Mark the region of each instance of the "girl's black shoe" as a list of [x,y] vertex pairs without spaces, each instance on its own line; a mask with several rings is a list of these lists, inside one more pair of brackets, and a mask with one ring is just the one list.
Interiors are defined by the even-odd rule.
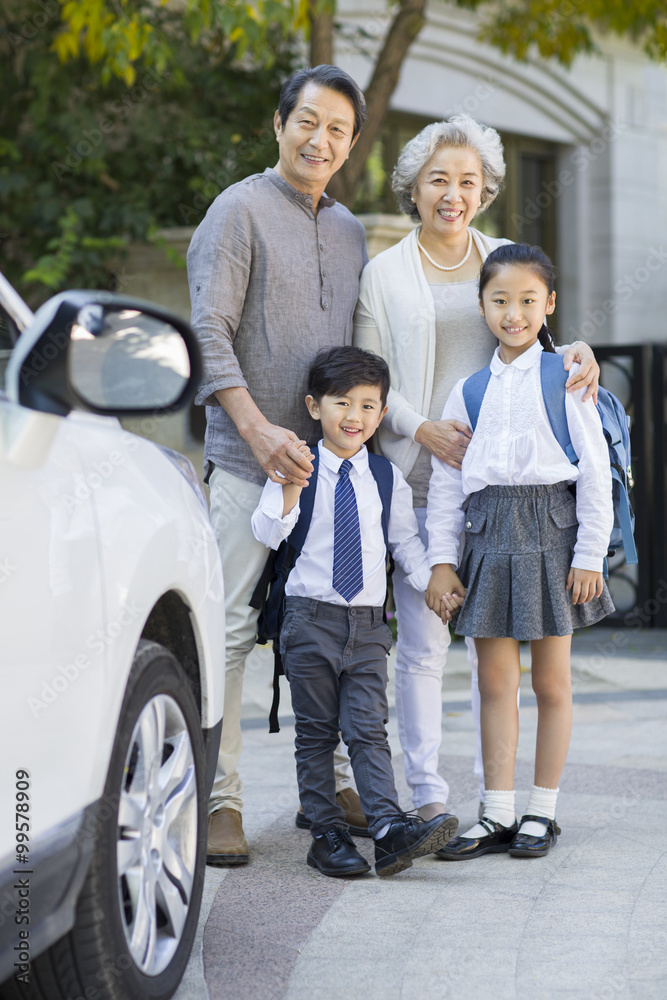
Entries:
[[490,853],[507,853],[510,844],[517,835],[519,827],[516,821],[509,827],[504,827],[500,823],[483,816],[478,822],[489,832],[484,836],[477,838],[455,837],[444,847],[437,851],[436,857],[447,860],[463,860],[472,859]]
[[541,857],[546,856],[553,845],[557,842],[557,838],[561,831],[555,820],[550,820],[544,817],[529,815],[524,815],[521,820],[521,824],[528,821],[537,822],[544,825],[545,831],[544,836],[532,836],[518,832],[510,844],[508,852],[512,857],[526,858]]

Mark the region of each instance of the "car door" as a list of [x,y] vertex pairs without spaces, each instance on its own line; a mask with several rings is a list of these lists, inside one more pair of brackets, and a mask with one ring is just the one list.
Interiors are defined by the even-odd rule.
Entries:
[[[104,625],[95,507],[90,501],[90,487],[76,447],[77,425],[75,421],[30,410],[0,398],[0,610],[2,621],[1,654],[3,691],[0,699],[1,801],[7,804],[15,800],[17,770],[30,772],[29,835],[32,843],[81,810],[90,799],[95,759],[94,749],[102,705],[104,646],[98,639]],[[15,818],[11,808],[4,808],[0,825],[0,858],[4,858],[16,842]]]

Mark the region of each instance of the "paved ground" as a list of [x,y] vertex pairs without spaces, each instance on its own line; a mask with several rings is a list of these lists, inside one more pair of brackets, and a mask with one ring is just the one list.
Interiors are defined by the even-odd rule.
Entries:
[[[247,670],[242,771],[246,786],[245,826],[251,845],[251,864],[241,869],[208,869],[198,943],[176,1000],[477,1000],[488,997],[498,1000],[666,1000],[667,976],[667,633],[653,631],[642,634],[596,629],[574,641],[574,734],[559,797],[559,822],[564,833],[548,858],[528,861],[496,855],[457,865],[427,857],[393,879],[381,881],[371,874],[355,881],[327,879],[305,865],[309,836],[293,826],[297,802],[288,694],[283,694],[282,733],[269,736],[266,721],[270,699],[271,653],[257,648]],[[475,747],[464,648],[457,645],[451,653],[442,689],[445,708],[441,769],[451,786],[450,808],[460,817],[463,830],[475,820],[477,792],[472,769]],[[536,714],[527,668],[522,681],[521,733],[517,769],[517,809],[523,810],[531,783]],[[410,809],[393,711],[389,728],[402,804]],[[372,860],[370,842],[358,839],[356,846]]]

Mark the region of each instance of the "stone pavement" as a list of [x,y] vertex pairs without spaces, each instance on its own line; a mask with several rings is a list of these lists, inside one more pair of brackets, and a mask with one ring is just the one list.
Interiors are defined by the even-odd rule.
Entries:
[[[283,690],[281,734],[268,734],[272,654],[258,646],[248,664],[245,685],[243,778],[247,787],[244,823],[251,848],[251,865],[236,869],[208,869],[197,944],[176,1000],[474,1000],[485,997],[503,1000],[666,1000],[667,988],[667,633],[654,630],[641,633],[598,628],[576,637],[573,647],[574,731],[559,798],[559,821],[564,834],[547,858],[530,861],[492,855],[464,864],[423,858],[410,869],[383,882],[373,874],[354,880],[331,880],[304,864],[310,836],[294,827],[297,798],[288,689]],[[444,719],[441,770],[451,787],[449,807],[467,828],[476,819],[477,787],[472,771],[475,746],[464,645],[456,643],[451,651],[443,684]],[[532,778],[536,715],[525,651],[516,788],[519,815],[525,805]],[[389,729],[402,805],[410,809],[393,709]],[[356,846],[372,861],[372,843],[359,839]]]

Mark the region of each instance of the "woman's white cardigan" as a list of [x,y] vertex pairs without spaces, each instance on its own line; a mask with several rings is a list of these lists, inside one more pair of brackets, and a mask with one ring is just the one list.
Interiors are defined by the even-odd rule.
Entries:
[[[380,354],[387,362],[390,370],[391,386],[388,398],[388,411],[377,433],[382,453],[399,467],[404,476],[409,476],[421,448],[413,439],[417,429],[428,417],[432,398],[436,342],[436,321],[434,300],[422,267],[417,241],[418,230],[414,230],[396,245],[379,254],[367,264],[361,276],[359,297],[354,320],[353,344]],[[511,241],[489,237],[470,227],[474,242],[483,262],[492,250]],[[461,329],[460,334],[464,338],[467,332]]]

